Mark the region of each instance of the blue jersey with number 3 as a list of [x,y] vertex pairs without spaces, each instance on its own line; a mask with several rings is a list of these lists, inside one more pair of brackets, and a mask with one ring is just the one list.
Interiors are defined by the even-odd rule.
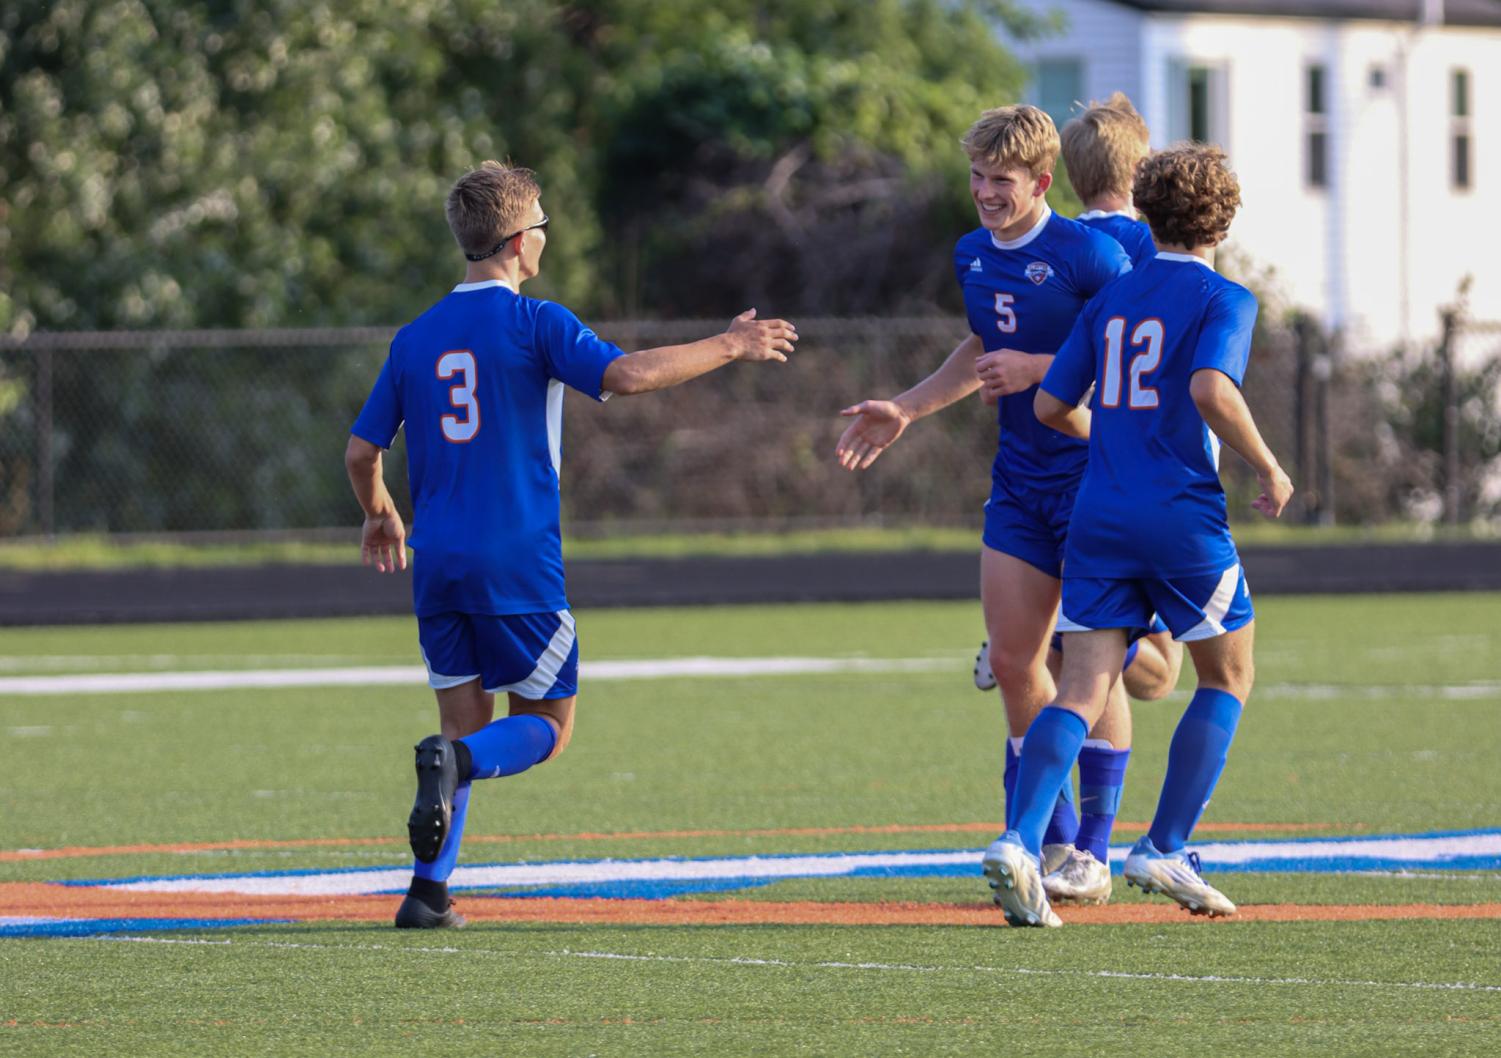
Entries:
[[1219,442],[1206,425],[1190,395],[1190,380],[1195,371],[1214,368],[1241,385],[1249,356],[1258,303],[1250,290],[1222,277],[1196,256],[1161,253],[1106,288],[1084,311],[1042,383],[1043,390],[1073,405],[1094,385],[1088,466],[1072,512],[1064,560],[1064,575],[1107,579],[1168,578],[1220,573],[1237,562],[1218,467]]
[[[955,246],[955,275],[963,291],[969,325],[987,351],[1006,348],[1034,354],[1053,354],[1064,341],[1085,303],[1108,282],[1131,268],[1125,252],[1115,239],[1048,211],[1031,231],[1015,240],[1001,241],[982,227],[962,237]],[[1043,426],[1032,413],[1035,386],[998,400],[999,446],[993,469],[994,481],[1049,492],[1072,488],[1078,481],[1087,457],[1087,445]]]
[[411,543],[416,555],[412,580],[417,616],[456,612],[500,615],[557,611],[566,608],[559,517],[559,477],[563,384],[600,400],[604,370],[623,351],[599,338],[562,305],[519,296],[498,281],[461,285],[396,335],[383,369],[351,432],[386,449],[404,423],[414,516]]

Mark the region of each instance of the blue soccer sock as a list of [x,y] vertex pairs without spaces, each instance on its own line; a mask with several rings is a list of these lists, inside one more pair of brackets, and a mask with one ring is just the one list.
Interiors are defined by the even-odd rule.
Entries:
[[436,859],[429,863],[414,861],[413,873],[415,877],[446,883],[457,863],[467,812],[471,783],[467,779],[460,782],[453,795],[451,823],[443,844]]
[[1087,724],[1077,713],[1050,705],[1031,724],[1023,744],[1017,771],[1011,829],[1017,832],[1028,851],[1040,856],[1045,831],[1055,811],[1061,789],[1066,782],[1087,732]]
[[[1060,791],[1044,835],[1044,844],[1073,844],[1080,824],[1075,808],[1071,784],[1066,781]],[[1018,762],[1023,739],[1014,736],[1007,739],[1005,751],[1005,766],[1003,781],[1006,799],[1006,811],[1004,815],[1007,830],[1012,828],[1012,810],[1015,804],[1015,786]]]
[[1075,804],[1071,778],[1066,774],[1063,783],[1059,790],[1052,812],[1047,824],[1042,841],[1044,845],[1066,844],[1074,844],[1078,835],[1080,820]]
[[486,779],[517,774],[547,759],[556,744],[557,732],[548,720],[536,714],[521,714],[494,721],[481,730],[459,740],[470,752],[472,763],[470,774],[460,778]]
[[1244,704],[1228,692],[1202,687],[1197,690],[1177,727],[1170,746],[1167,770],[1158,806],[1149,833],[1152,842],[1160,852],[1175,852],[1183,848],[1208,803],[1223,768]]
[[1005,830],[1011,827],[1011,816],[1015,803],[1015,782],[1023,738],[1011,736],[1006,739],[1005,750],[1005,763],[1003,777],[1003,783],[1005,799],[1003,818],[1005,822]]
[[1080,850],[1089,851],[1100,863],[1108,863],[1109,842],[1121,798],[1131,748],[1117,749],[1104,740],[1088,739],[1079,752],[1080,791],[1079,804],[1081,814],[1076,845]]

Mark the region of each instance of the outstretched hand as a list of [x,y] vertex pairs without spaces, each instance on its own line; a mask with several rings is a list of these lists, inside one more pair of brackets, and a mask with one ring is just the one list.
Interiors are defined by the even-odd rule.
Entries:
[[1251,506],[1268,518],[1276,519],[1280,516],[1294,493],[1294,487],[1286,473],[1278,466],[1274,466],[1271,472],[1258,475],[1258,481],[1262,489],[1261,494],[1252,502]]
[[788,354],[792,352],[798,337],[795,325],[782,319],[756,320],[756,309],[750,308],[735,317],[726,332],[734,346],[736,360],[785,362]]
[[866,400],[842,410],[839,415],[855,419],[846,429],[836,445],[836,457],[841,466],[849,470],[862,470],[868,468],[882,452],[899,438],[911,420],[896,402],[881,400]]
[[366,517],[362,529],[361,554],[362,565],[368,566],[374,565],[378,572],[387,573],[406,569],[405,529],[400,515],[393,511],[388,514]]

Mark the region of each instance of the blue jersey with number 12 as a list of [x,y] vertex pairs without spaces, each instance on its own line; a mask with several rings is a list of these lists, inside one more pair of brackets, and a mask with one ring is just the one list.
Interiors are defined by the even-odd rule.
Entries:
[[563,385],[601,400],[604,368],[623,351],[599,338],[562,305],[520,296],[497,281],[461,285],[395,336],[385,365],[351,432],[386,449],[404,423],[413,504],[414,600],[417,616],[454,612],[500,615],[551,612],[566,608],[559,517],[559,477]]
[[1161,253],[1109,286],[1087,306],[1042,383],[1042,388],[1065,403],[1076,404],[1094,384],[1088,466],[1073,508],[1064,557],[1064,576],[1107,579],[1170,578],[1220,573],[1237,563],[1218,467],[1219,444],[1191,399],[1190,378],[1198,370],[1215,369],[1240,385],[1247,366],[1258,303],[1251,291],[1216,274],[1204,261],[1191,255]]
[[[1123,248],[1109,236],[1047,211],[1030,232],[1014,240],[1001,241],[982,227],[962,237],[956,244],[954,258],[955,276],[962,287],[969,324],[987,351],[1006,348],[1033,354],[1053,354],[1063,343],[1085,303],[1107,283],[1131,267]],[[1042,426],[1032,409],[1036,386],[998,400],[999,446],[993,468],[994,482],[1049,492],[1072,489],[1077,483],[1087,457],[1087,444]]]

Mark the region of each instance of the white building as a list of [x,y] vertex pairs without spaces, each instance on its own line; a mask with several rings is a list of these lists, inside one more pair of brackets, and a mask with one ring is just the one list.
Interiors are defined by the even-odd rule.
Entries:
[[1453,302],[1462,279],[1472,277],[1468,306],[1474,318],[1501,318],[1501,0],[1025,0],[1029,10],[1061,16],[1062,30],[1034,40],[1008,42],[1032,70],[1031,99],[1063,123],[1072,104],[1125,91],[1151,127],[1154,147],[1190,137],[1224,145],[1241,182],[1243,205],[1227,243],[1257,265],[1274,268],[1283,294],[1344,333],[1346,349],[1372,351],[1430,338],[1439,330],[1438,309]]

